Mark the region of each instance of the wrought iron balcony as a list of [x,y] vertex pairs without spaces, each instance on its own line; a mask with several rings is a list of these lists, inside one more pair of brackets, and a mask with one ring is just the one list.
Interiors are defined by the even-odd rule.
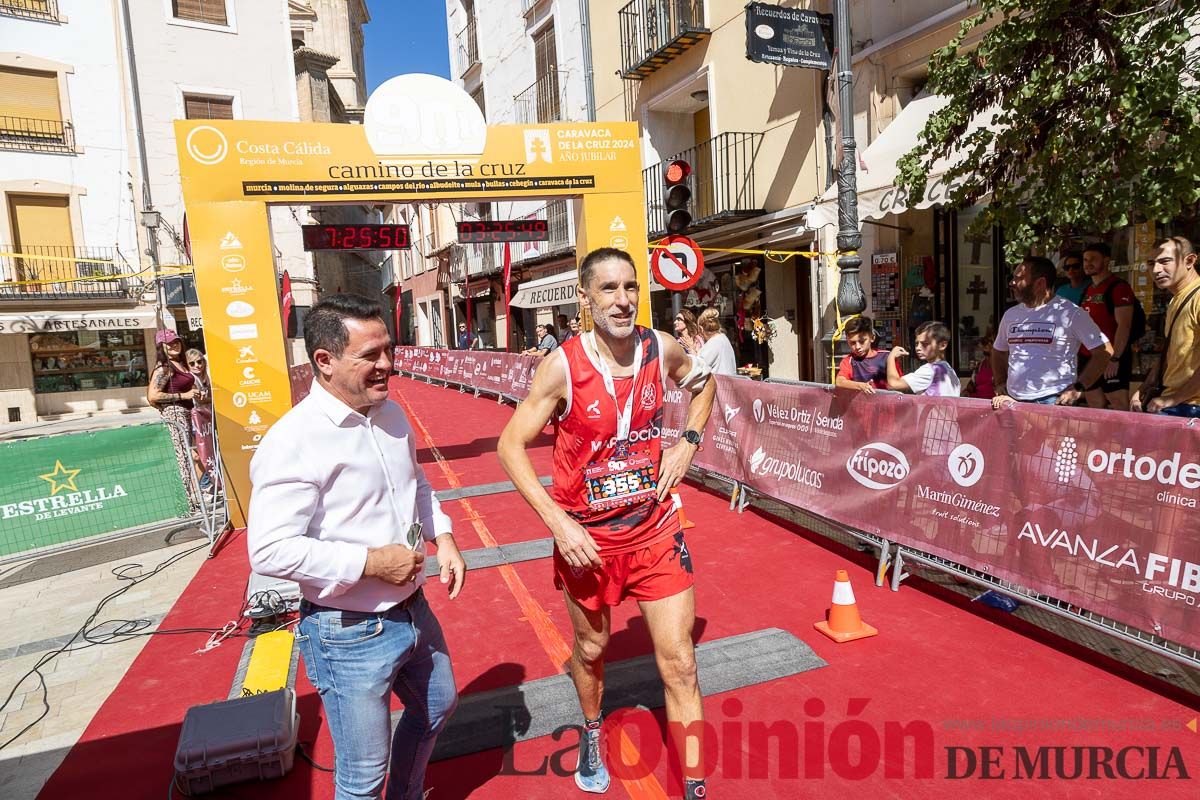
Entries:
[[691,206],[693,219],[690,229],[697,230],[765,213],[756,195],[754,162],[764,134],[745,132],[727,132],[671,156],[661,162],[642,171],[647,204],[647,226],[650,237],[666,235],[663,172],[665,163],[677,159],[687,161],[694,170],[688,180],[692,192]]
[[704,25],[704,0],[633,0],[619,11],[621,58],[621,76],[626,79],[641,80],[709,36],[710,32]]
[[533,124],[566,121],[566,87],[565,72],[561,81],[559,69],[551,69],[514,98],[515,117],[518,124]]
[[575,247],[570,232],[569,218],[570,210],[567,199],[560,199],[548,203],[529,217],[547,220],[548,236],[546,241],[511,244],[511,255],[513,263],[527,264],[568,253]]
[[115,247],[25,246],[19,248],[0,244],[0,300],[77,299],[128,299],[142,290],[143,282]]
[[466,25],[456,36],[458,74],[461,78],[474,66],[480,63],[476,22],[473,18]]
[[58,5],[58,0],[0,0],[0,15],[17,17],[25,19],[56,22],[60,20]]
[[6,116],[0,116],[0,150],[58,153],[75,153],[75,140],[73,126],[69,123],[53,120]]

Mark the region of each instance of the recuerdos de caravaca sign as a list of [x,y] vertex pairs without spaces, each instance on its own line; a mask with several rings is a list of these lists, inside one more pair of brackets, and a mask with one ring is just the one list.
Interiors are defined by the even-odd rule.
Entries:
[[520,219],[518,220],[467,220],[457,223],[458,241],[465,244],[470,243],[484,244],[510,242],[549,241],[548,222],[542,219]]
[[303,244],[305,251],[324,250],[379,250],[408,249],[410,245],[410,233],[408,225],[396,224],[348,224],[344,225],[302,225]]
[[801,67],[827,70],[831,68],[832,15],[803,9],[789,8],[761,3],[751,3],[746,6],[747,43],[747,58],[752,61],[794,67]]

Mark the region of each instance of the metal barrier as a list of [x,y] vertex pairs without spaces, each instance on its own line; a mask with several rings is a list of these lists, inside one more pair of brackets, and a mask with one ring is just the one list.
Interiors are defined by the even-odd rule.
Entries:
[[[1067,619],[1174,661],[1200,668],[1200,651],[1164,637],[1157,632],[1150,632],[940,556],[891,540],[884,536],[856,529],[810,512],[802,507],[755,491],[736,478],[712,470],[693,467],[689,476],[707,485],[716,484],[730,492],[730,510],[741,513],[749,504],[786,517],[808,517],[804,527],[827,536],[831,534],[861,549],[872,549],[878,551],[875,585],[884,586],[888,569],[892,570],[890,588],[898,592],[901,583],[910,576],[909,567],[915,565],[946,574],[984,588],[1010,595],[1033,607]],[[500,402],[511,400],[519,403],[522,398],[502,391],[490,390],[461,380],[425,375],[415,371],[399,369],[400,374],[446,387],[457,386],[460,392],[471,391],[478,397],[481,393],[495,395]],[[830,385],[788,381],[774,382],[816,388],[832,393]]]
[[80,433],[62,434],[0,443],[0,470],[6,477],[0,489],[0,563],[46,554],[171,523],[200,524],[213,541],[212,526],[217,520],[215,510],[199,520],[191,515],[167,424],[154,423]]

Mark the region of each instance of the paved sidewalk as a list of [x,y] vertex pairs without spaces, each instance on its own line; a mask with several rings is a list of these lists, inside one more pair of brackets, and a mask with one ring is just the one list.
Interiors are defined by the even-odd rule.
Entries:
[[[83,624],[100,600],[125,584],[111,572],[115,567],[136,562],[147,572],[174,555],[204,545],[202,549],[185,557],[110,602],[96,620],[148,618],[156,628],[206,558],[207,542],[191,540],[166,548],[0,589],[0,703],[45,653],[61,647]],[[47,686],[48,715],[5,749],[0,749],[0,798],[7,800],[32,800],[86,728],[98,708],[110,694],[149,638],[139,637],[130,640],[63,653],[41,669]],[[35,674],[21,682],[11,702],[0,711],[0,746],[43,713],[42,690]]]
[[66,419],[33,422],[27,423],[0,424],[0,441],[67,433],[72,433],[156,422],[162,419],[161,414],[154,408],[147,407],[116,412],[99,412],[90,416],[83,416]]

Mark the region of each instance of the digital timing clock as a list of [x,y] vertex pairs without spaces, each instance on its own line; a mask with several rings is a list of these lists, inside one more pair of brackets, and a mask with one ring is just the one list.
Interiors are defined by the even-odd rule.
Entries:
[[521,220],[487,220],[463,221],[458,223],[458,242],[463,243],[493,243],[535,241],[545,241],[549,240],[548,224],[546,220],[538,219],[523,219]]
[[375,250],[408,249],[410,245],[410,234],[408,225],[392,224],[360,224],[356,225],[303,225],[302,229],[304,250]]

